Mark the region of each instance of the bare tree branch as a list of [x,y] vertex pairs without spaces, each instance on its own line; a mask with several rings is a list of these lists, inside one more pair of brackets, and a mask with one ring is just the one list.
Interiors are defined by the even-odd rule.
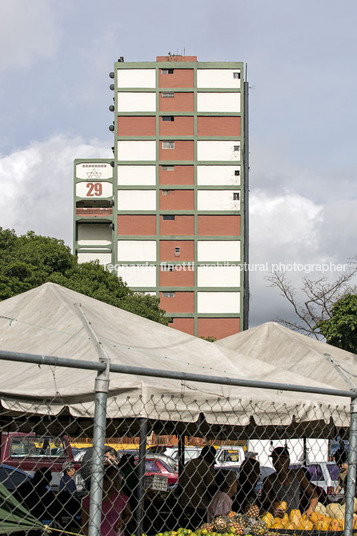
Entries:
[[[322,335],[314,329],[317,323],[323,320],[327,320],[331,318],[331,311],[333,304],[346,295],[356,293],[356,286],[351,284],[353,279],[357,273],[357,263],[354,261],[349,264],[349,270],[341,274],[338,278],[331,282],[324,276],[314,280],[307,277],[303,277],[301,288],[297,290],[287,278],[285,272],[274,272],[266,278],[270,285],[279,289],[280,293],[290,304],[296,316],[296,321],[289,321],[285,319],[276,319],[276,321],[291,329],[313,337],[319,340],[322,339]],[[302,298],[298,298],[298,293],[302,293]]]

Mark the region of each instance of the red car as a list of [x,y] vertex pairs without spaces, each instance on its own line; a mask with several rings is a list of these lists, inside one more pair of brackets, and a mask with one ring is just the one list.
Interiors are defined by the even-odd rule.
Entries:
[[163,457],[165,456],[146,455],[145,460],[145,476],[151,476],[156,475],[163,476],[167,477],[169,486],[176,484],[178,479],[178,473],[173,470]]

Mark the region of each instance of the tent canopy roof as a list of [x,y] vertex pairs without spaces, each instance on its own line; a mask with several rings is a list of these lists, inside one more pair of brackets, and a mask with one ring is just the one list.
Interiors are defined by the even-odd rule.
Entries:
[[[236,351],[221,345],[211,343],[154,322],[52,283],[47,283],[41,286],[0,303],[0,349],[2,350],[86,360],[98,361],[98,348],[88,332],[88,322],[98,338],[101,347],[113,363],[172,371],[176,371],[298,385],[306,385],[306,377],[283,369],[256,357],[245,351]],[[107,413],[110,418],[127,418],[146,417],[153,420],[195,422],[203,415],[210,424],[247,427],[253,418],[258,425],[288,425],[292,422],[328,421],[332,413],[337,426],[349,426],[345,416],[349,406],[349,398],[313,395],[245,387],[236,387],[111,373]],[[92,417],[94,413],[94,372],[3,361],[0,382],[0,397],[3,407],[16,411],[32,411],[35,402],[37,413],[58,415],[65,407],[74,417]],[[308,381],[310,386],[325,387],[330,386],[316,379]],[[288,349],[293,354],[293,346]]]
[[357,355],[343,350],[294,331],[274,322],[268,322],[261,325],[219,340],[215,344],[223,348],[230,349],[261,360],[274,366],[306,377],[306,381],[315,380],[326,384],[336,389],[357,389]]

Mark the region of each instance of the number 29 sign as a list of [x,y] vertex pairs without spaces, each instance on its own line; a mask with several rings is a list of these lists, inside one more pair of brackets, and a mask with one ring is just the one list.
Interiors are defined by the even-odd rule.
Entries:
[[107,182],[87,182],[83,182],[77,183],[76,188],[76,196],[83,198],[93,198],[91,199],[111,197],[113,195],[112,184]]

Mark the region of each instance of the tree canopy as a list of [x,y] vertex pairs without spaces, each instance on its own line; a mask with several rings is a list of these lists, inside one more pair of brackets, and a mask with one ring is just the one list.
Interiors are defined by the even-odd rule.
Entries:
[[326,339],[327,343],[351,352],[357,353],[357,294],[350,294],[342,298],[335,303],[331,310],[331,315],[330,319],[318,322],[315,328],[319,330]]
[[167,325],[168,319],[164,316],[165,312],[159,308],[159,300],[155,297],[131,291],[124,281],[114,273],[107,271],[97,261],[79,264],[76,257],[71,252],[69,247],[65,245],[63,241],[55,238],[40,236],[31,231],[24,235],[17,236],[14,230],[0,228],[0,301],[21,293],[47,282],[53,282],[86,295],[157,322]]

